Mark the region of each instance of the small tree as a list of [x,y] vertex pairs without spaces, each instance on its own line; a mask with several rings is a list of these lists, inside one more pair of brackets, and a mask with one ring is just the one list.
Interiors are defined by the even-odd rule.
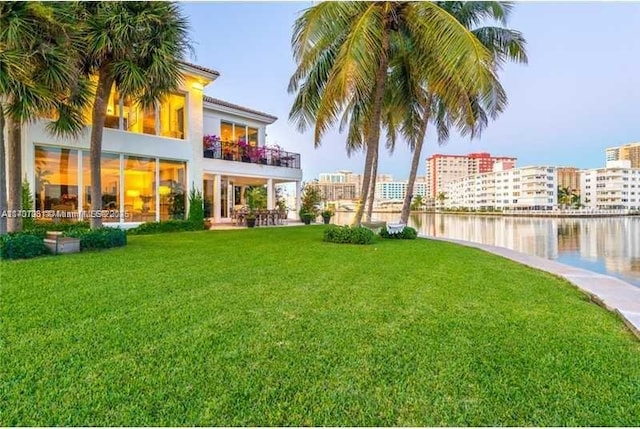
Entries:
[[267,200],[266,189],[262,186],[253,187],[247,188],[246,193],[247,204],[252,215],[255,210],[259,210],[266,209],[267,205]]
[[22,199],[21,197],[22,209],[27,212],[27,216],[22,219],[23,229],[28,229],[32,228],[35,224],[34,213],[34,201],[32,191],[31,193],[29,182],[24,178],[22,185]]
[[196,189],[194,184],[191,190],[189,196],[189,205],[188,220],[193,223],[199,225],[204,226],[204,209],[202,193]]
[[314,183],[307,183],[304,187],[301,197],[301,207],[299,211],[300,218],[302,220],[305,214],[312,215],[314,219],[318,214],[318,208],[322,200],[322,196],[319,187]]

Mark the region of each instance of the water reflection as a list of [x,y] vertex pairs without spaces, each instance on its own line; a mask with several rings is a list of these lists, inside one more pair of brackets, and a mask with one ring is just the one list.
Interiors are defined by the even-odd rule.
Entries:
[[[423,234],[465,240],[509,248],[518,251],[543,257],[587,269],[619,277],[640,287],[640,217],[593,218],[587,219],[563,218],[559,219],[543,218],[521,218],[496,216],[412,214],[408,223]],[[346,224],[351,221],[353,213],[336,213],[335,223]],[[375,218],[380,220],[397,221],[399,213],[376,213]]]

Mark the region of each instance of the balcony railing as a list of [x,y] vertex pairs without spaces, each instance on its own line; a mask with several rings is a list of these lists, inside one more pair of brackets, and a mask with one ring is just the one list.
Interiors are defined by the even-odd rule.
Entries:
[[266,165],[300,169],[300,154],[296,153],[288,152],[276,147],[260,146],[255,147],[236,142],[218,142],[203,148],[203,156],[207,158]]

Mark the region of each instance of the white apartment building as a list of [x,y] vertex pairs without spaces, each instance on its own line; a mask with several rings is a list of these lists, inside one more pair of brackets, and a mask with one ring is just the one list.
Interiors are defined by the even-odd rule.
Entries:
[[390,181],[386,182],[377,182],[375,189],[375,199],[378,201],[400,201],[404,200],[406,193],[407,185],[407,181]]
[[459,179],[454,180],[445,186],[445,199],[443,203],[445,208],[464,208],[474,210],[553,210],[557,205],[557,187],[556,168],[551,166],[533,166],[501,170],[501,165],[497,163],[495,171],[467,176]]
[[429,185],[427,197],[432,198],[437,198],[440,193],[444,191],[444,187],[452,181],[476,174],[492,172],[496,163],[502,163],[502,169],[514,168],[516,164],[517,159],[512,157],[498,156],[491,156],[489,153],[483,152],[460,155],[434,154],[427,159],[426,172],[426,181]]
[[605,168],[601,168],[585,170],[581,171],[581,203],[586,207],[594,209],[621,209],[640,210],[640,168],[631,168],[631,161],[627,160],[623,161],[608,161]]

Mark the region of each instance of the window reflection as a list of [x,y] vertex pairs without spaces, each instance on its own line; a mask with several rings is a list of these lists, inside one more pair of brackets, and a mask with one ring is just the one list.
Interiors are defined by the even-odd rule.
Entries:
[[125,191],[124,200],[124,210],[130,221],[139,222],[156,221],[156,200],[155,177],[156,166],[155,159],[143,157],[129,156],[125,156],[124,160],[124,187]]
[[160,201],[160,220],[177,219],[185,219],[186,189],[186,162],[160,160],[159,171],[160,180],[158,190]]
[[36,146],[35,151],[35,208],[41,210],[54,210],[68,212],[78,212],[78,156],[76,150],[58,148],[40,147]]
[[185,116],[186,96],[179,94],[170,94],[159,104],[160,132],[162,136],[183,139],[185,138]]
[[[120,158],[119,154],[102,153],[101,158],[101,169],[102,209],[116,212],[120,212]],[[83,208],[85,211],[90,210],[91,202],[91,181],[90,156],[87,151],[83,151],[82,166],[83,164],[82,181],[84,189],[84,201]],[[103,218],[103,222],[117,222],[120,220],[118,216],[108,216]]]

